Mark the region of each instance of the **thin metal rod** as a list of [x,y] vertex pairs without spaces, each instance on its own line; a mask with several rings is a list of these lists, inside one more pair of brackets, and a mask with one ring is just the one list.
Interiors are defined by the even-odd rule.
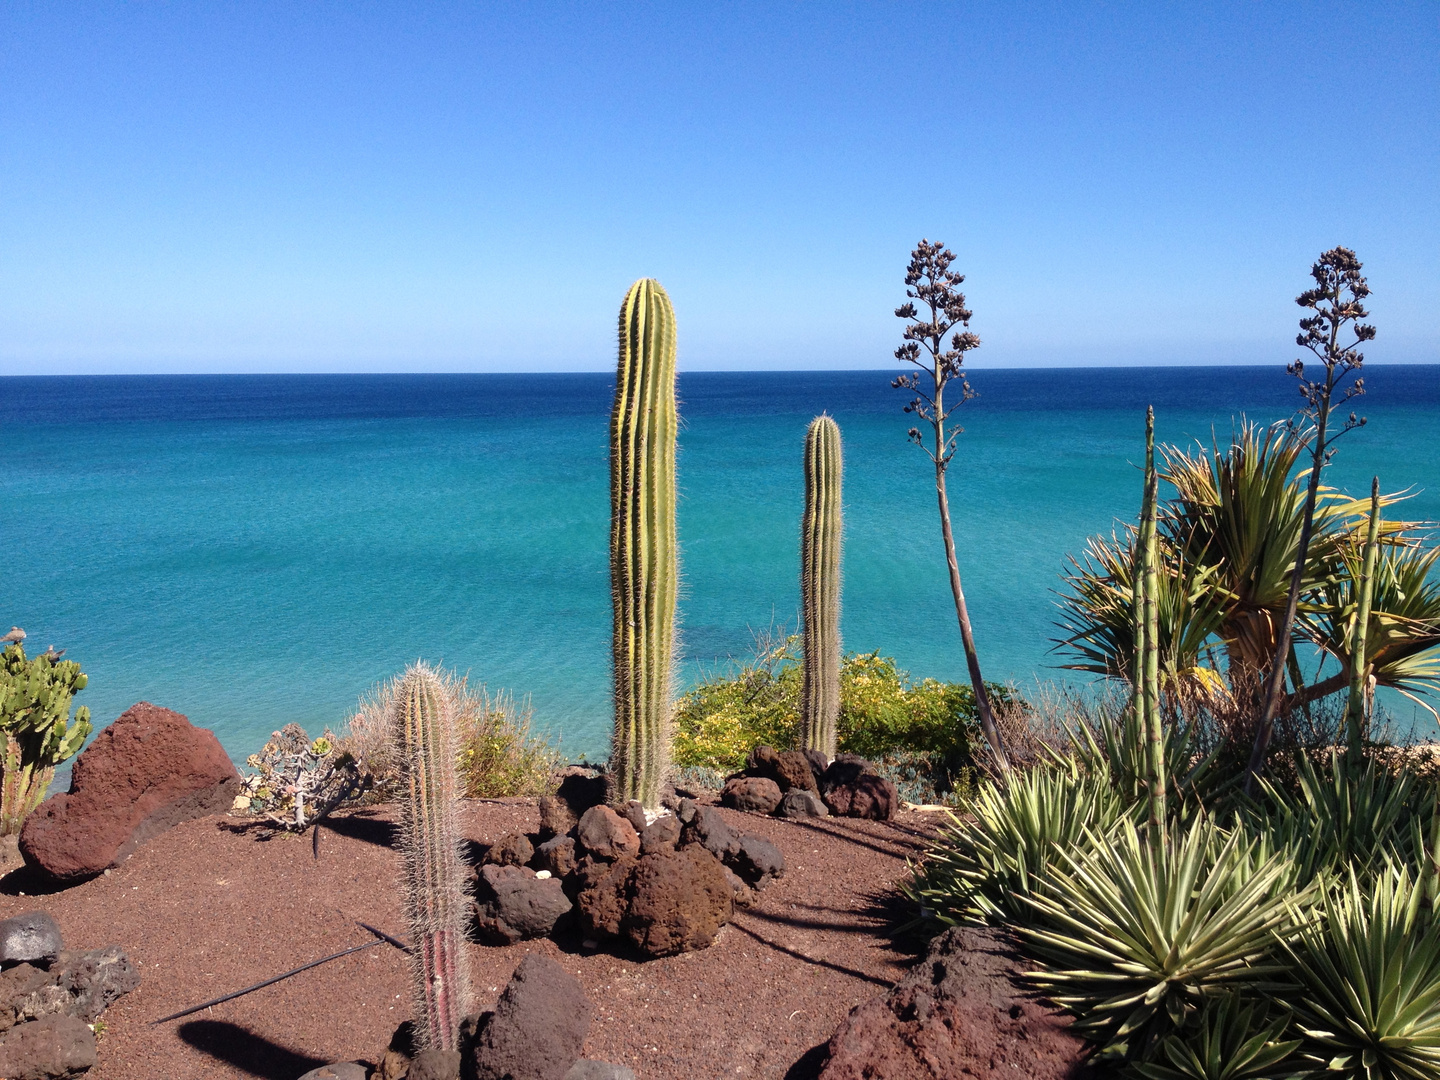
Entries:
[[356,924],[364,929],[398,948],[403,952],[410,953],[410,946],[400,939],[366,923],[356,920]]

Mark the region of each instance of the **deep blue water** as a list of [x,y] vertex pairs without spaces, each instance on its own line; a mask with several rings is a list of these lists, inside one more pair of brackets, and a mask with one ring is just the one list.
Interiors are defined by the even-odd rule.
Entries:
[[[103,723],[142,698],[175,708],[214,730],[237,758],[253,751],[270,731],[293,719],[312,730],[342,722],[361,693],[417,656],[438,661],[533,700],[537,722],[572,752],[604,753],[609,722],[608,474],[606,429],[613,379],[605,374],[574,375],[13,377],[0,379],[6,462],[0,477],[0,533],[8,569],[0,579],[0,621],[25,627],[31,647],[64,646],[91,676],[81,699]],[[847,649],[879,649],[918,675],[964,678],[927,459],[905,439],[910,422],[888,372],[683,374],[680,473],[684,587],[681,602],[686,677],[750,650],[753,630],[796,620],[804,425],[822,409],[837,417],[845,442],[846,547],[842,627]],[[1066,554],[1137,510],[1144,405],[1155,404],[1159,438],[1175,443],[1226,435],[1241,412],[1264,422],[1286,416],[1300,399],[1281,366],[978,371],[950,481],[960,561],[987,677],[1027,684],[1066,677],[1051,650],[1055,593]],[[1367,368],[1366,427],[1344,438],[1328,481],[1361,493],[1376,472],[1387,490],[1415,486],[1408,517],[1440,520],[1440,366]]]

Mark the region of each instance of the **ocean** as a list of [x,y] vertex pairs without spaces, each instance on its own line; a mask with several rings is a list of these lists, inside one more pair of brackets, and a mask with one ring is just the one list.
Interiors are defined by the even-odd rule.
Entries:
[[[472,375],[10,377],[1,379],[0,539],[8,568],[0,578],[0,622],[25,628],[32,652],[53,644],[81,663],[91,681],[78,698],[102,725],[140,699],[167,706],[214,730],[231,755],[242,760],[283,724],[296,721],[313,733],[343,723],[362,694],[422,656],[532,702],[536,728],[558,738],[566,755],[604,756],[609,725],[608,424],[612,375]],[[928,459],[906,440],[905,394],[889,386],[895,371],[682,374],[680,458],[682,680],[689,681],[750,654],[757,632],[796,626],[804,427],[821,410],[837,418],[844,440],[846,510],[842,631],[847,650],[879,650],[916,676],[964,679]],[[1066,556],[1138,512],[1145,405],[1154,404],[1160,441],[1225,440],[1242,414],[1265,423],[1289,415],[1300,399],[1281,365],[1262,367],[976,370],[971,378],[980,396],[955,414],[964,426],[949,481],[959,558],[986,678],[1028,687],[1073,677],[1053,650],[1055,603]],[[1385,490],[1412,488],[1407,517],[1440,521],[1440,366],[1374,366],[1365,370],[1367,427],[1343,437],[1328,482],[1360,494],[1377,473]],[[1396,719],[1434,728],[1426,715],[1397,698]]]

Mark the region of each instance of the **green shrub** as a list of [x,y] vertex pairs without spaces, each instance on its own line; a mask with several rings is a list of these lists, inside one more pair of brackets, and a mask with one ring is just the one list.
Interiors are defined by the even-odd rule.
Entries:
[[[901,783],[943,792],[953,790],[973,765],[971,753],[979,732],[972,687],[928,678],[914,681],[890,659],[875,653],[849,654],[842,660],[838,749],[868,757]],[[679,768],[707,768],[726,772],[740,768],[752,747],[763,743],[781,750],[798,747],[802,677],[798,636],[763,643],[751,661],[702,681],[677,702],[672,760]],[[1023,709],[1023,704],[1010,688],[989,684],[993,703]]]

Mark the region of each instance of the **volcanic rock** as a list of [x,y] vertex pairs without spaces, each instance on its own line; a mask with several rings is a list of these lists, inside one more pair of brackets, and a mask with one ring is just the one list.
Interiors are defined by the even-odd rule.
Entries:
[[51,916],[43,910],[34,910],[0,921],[0,964],[46,960],[57,957],[64,947],[60,929]]
[[640,850],[639,835],[631,824],[607,806],[593,806],[582,815],[576,829],[577,847],[594,857],[609,860],[638,855]]
[[[712,807],[694,805],[692,815],[682,834],[682,844],[698,843],[722,860],[738,850],[739,836],[728,824],[717,810]],[[684,811],[682,806],[682,821]]]
[[541,835],[548,837],[569,833],[588,809],[606,802],[608,794],[608,779],[582,767],[572,766],[562,771],[556,794],[541,797],[539,802]]
[[419,1051],[413,1056],[406,1074],[406,1080],[459,1080],[461,1068],[461,1053],[457,1050],[446,1050],[431,1048]]
[[591,1021],[591,1007],[578,980],[556,961],[538,953],[530,953],[522,961],[492,1010],[479,1016],[470,1050],[476,1080],[562,1080],[579,1058]]
[[520,833],[511,833],[504,836],[489,848],[484,858],[484,863],[522,867],[528,865],[534,856],[534,848],[527,836]]
[[651,824],[646,827],[641,834],[641,853],[648,854],[657,851],[674,849],[681,835],[681,822],[673,815],[667,814],[659,817]]
[[628,800],[620,809],[621,816],[631,824],[638,834],[643,832],[648,825],[644,804],[637,800]]
[[785,867],[784,856],[774,844],[754,834],[743,834],[740,839],[737,851],[725,861],[740,877],[753,887],[762,888],[771,880],[783,875]]
[[818,794],[811,790],[793,788],[788,791],[775,811],[776,816],[784,818],[797,818],[824,817],[829,815],[829,810]]
[[888,820],[894,817],[899,808],[900,802],[898,792],[893,782],[872,772],[865,772],[848,782],[832,786],[824,794],[824,802],[835,815],[878,820]]
[[482,867],[475,905],[477,931],[486,939],[501,944],[512,944],[523,939],[548,935],[560,919],[572,910],[572,902],[565,892],[561,881],[553,877],[541,879],[527,868],[492,864]]
[[818,792],[818,786],[809,760],[804,752],[797,750],[780,753],[776,760],[774,778],[783,793],[795,788]]
[[0,1075],[12,1080],[59,1080],[80,1075],[96,1064],[95,1036],[87,1024],[78,1018],[62,1014],[55,1014],[13,1027],[0,1038]]
[[600,860],[586,859],[578,866],[573,878],[578,887],[575,904],[580,916],[582,930],[589,936],[617,936],[621,931],[622,923],[629,905],[629,886],[637,861],[633,858],[624,858],[611,863]]
[[780,787],[774,780],[764,777],[746,776],[727,781],[722,791],[721,800],[722,806],[743,811],[769,814],[779,805],[782,795]]
[[181,822],[226,810],[233,804],[240,783],[236,769],[212,732],[194,726],[179,713],[144,702],[131,707],[101,732],[74,763],[69,792],[51,796],[27,820],[20,835],[20,850],[27,864],[61,884],[77,883],[123,861],[141,843]]
[[732,914],[732,891],[721,863],[702,846],[693,845],[678,851],[661,851],[643,856],[637,863],[631,882],[631,900],[622,926],[632,943],[651,956],[666,956],[708,947]]
[[818,750],[808,748],[801,751],[806,757],[812,771],[812,775],[816,783],[816,790],[819,790],[819,785],[829,765],[829,761],[824,753]]
[[574,869],[576,862],[576,846],[574,838],[567,836],[556,836],[540,844],[531,865],[538,870],[548,870],[555,878],[563,878]]

